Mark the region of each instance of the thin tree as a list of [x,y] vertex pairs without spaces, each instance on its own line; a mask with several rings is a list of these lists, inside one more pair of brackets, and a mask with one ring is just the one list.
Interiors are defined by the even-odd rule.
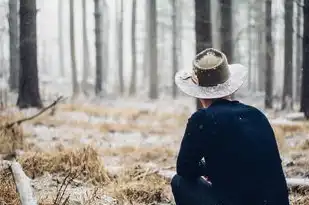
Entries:
[[309,58],[306,58],[306,56],[309,56],[309,0],[304,0],[303,13],[303,60],[302,79],[302,87],[301,106],[301,111],[304,112],[306,118],[309,119]]
[[10,68],[9,85],[11,90],[16,91],[18,90],[19,74],[20,61],[19,58],[18,31],[19,31],[18,26],[18,0],[10,0],[9,3],[9,13],[8,17],[9,29],[9,35],[10,43],[9,47],[10,51]]
[[302,9],[301,5],[302,1],[300,0],[298,0],[297,3],[297,8],[296,13],[297,11],[296,28],[296,74],[295,83],[296,89],[295,87],[296,92],[295,95],[296,99],[299,103],[300,99],[301,91],[301,79],[302,61],[302,46],[301,27],[301,9]]
[[119,68],[118,75],[120,89],[120,93],[123,94],[124,92],[124,87],[123,70],[123,19],[124,11],[123,4],[123,0],[121,0],[120,11],[120,16],[118,20],[118,52],[119,58],[118,63]]
[[58,0],[58,36],[59,58],[60,74],[63,78],[65,76],[65,72],[64,57],[64,53],[63,36],[63,0]]
[[291,108],[292,104],[293,90],[292,84],[293,74],[293,0],[285,0],[285,19],[284,17],[285,23],[285,28],[284,32],[285,38],[284,61],[284,84],[283,88],[282,105],[282,109]]
[[90,65],[89,58],[89,47],[88,43],[87,26],[87,14],[86,10],[87,10],[86,4],[86,0],[82,0],[82,21],[83,39],[83,78],[82,82],[84,91],[85,91],[85,85],[87,84],[87,80],[89,75],[89,69]]
[[[195,28],[196,48],[196,53],[200,53],[204,49],[212,47],[212,36],[211,15],[211,0],[195,0]],[[201,105],[199,100],[197,99],[196,101],[197,109],[201,108]]]
[[225,52],[225,54],[227,58],[230,63],[233,62],[233,51],[232,32],[233,34],[232,25],[232,0],[220,0],[221,22],[220,30],[221,38],[221,49],[224,54]]
[[131,33],[131,37],[132,55],[132,67],[131,78],[131,82],[129,91],[130,95],[131,95],[135,94],[136,90],[136,84],[137,70],[136,53],[136,0],[133,0],[132,3],[132,18]]
[[154,99],[158,98],[158,83],[157,62],[157,19],[156,4],[156,0],[150,0],[152,1],[147,1],[147,5],[149,10],[148,34],[149,44],[150,45],[152,46],[149,48],[149,57],[150,63],[149,67],[150,77],[149,84],[150,82],[149,98]]
[[149,75],[150,68],[149,63],[150,59],[149,58],[149,53],[150,47],[149,42],[147,28],[148,30],[148,25],[150,20],[149,19],[149,10],[148,1],[146,1],[145,12],[144,10],[145,16],[145,26],[144,38],[143,61],[143,76],[144,80],[148,79]]
[[173,70],[172,75],[172,81],[170,82],[173,82],[172,90],[172,94],[173,98],[176,98],[177,94],[177,87],[175,83],[174,82],[174,77],[177,71],[178,67],[178,45],[179,39],[177,26],[178,20],[177,2],[176,0],[172,0],[172,10],[173,8],[172,15],[172,33],[173,37],[172,38],[172,54],[173,52],[172,67]]
[[20,108],[25,108],[34,107],[41,108],[43,105],[40,97],[38,77],[37,52],[37,44],[36,21],[36,17],[37,11],[36,4],[36,0],[24,0],[20,2],[20,63],[21,61],[20,71],[19,92],[17,102],[17,106]]
[[272,61],[274,54],[273,42],[272,33],[272,0],[267,0],[265,1],[266,15],[265,21],[266,31],[265,29],[266,48],[267,48],[265,53],[266,55],[265,59],[266,59],[265,80],[265,108],[269,108],[268,109],[272,108],[273,104],[272,100],[273,98],[273,59]]
[[71,57],[72,75],[72,87],[73,97],[76,97],[79,93],[79,88],[77,76],[76,58],[75,49],[75,35],[74,31],[75,25],[74,4],[74,0],[70,0],[70,5],[69,3],[70,10],[70,14],[69,12],[70,18],[70,39]]
[[102,51],[101,32],[101,27],[102,23],[100,5],[99,0],[94,0],[94,6],[95,28],[95,42],[96,62],[96,73],[95,88],[95,92],[97,96],[102,90],[102,65],[103,67],[102,60]]
[[251,89],[252,83],[252,46],[253,48],[252,43],[253,43],[252,38],[252,27],[251,23],[252,19],[252,5],[251,7],[252,2],[250,0],[248,3],[247,15],[248,21],[247,33],[248,41],[248,88]]

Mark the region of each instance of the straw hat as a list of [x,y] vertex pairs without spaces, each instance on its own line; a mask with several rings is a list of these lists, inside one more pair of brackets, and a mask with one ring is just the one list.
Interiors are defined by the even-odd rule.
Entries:
[[203,99],[213,99],[225,97],[230,95],[237,91],[242,85],[246,79],[247,75],[247,68],[240,64],[228,64],[225,54],[217,50],[212,48],[208,48],[197,54],[193,62],[193,70],[189,72],[185,70],[178,71],[175,76],[175,82],[179,89],[188,95],[196,98]]

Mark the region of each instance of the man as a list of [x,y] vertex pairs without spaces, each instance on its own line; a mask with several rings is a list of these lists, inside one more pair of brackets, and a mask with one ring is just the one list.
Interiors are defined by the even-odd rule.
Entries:
[[231,95],[240,88],[246,79],[247,69],[239,64],[229,64],[224,54],[217,50],[210,48],[197,55],[193,62],[193,72],[179,71],[175,77],[175,81],[180,90],[189,95],[199,99],[203,107],[197,111],[189,118],[178,156],[177,161],[177,173],[173,178],[171,184],[174,197],[177,205],[279,205],[289,205],[288,190],[273,130],[269,122],[262,112],[251,106],[230,99]]

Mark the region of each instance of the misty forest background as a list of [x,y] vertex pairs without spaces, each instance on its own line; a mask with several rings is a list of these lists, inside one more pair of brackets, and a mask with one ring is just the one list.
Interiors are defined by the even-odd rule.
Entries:
[[[2,87],[9,87],[10,91],[19,93],[18,103],[19,107],[42,106],[41,98],[45,98],[47,89],[50,96],[58,94],[77,97],[81,94],[88,96],[94,94],[103,98],[122,96],[141,96],[152,98],[171,96],[175,98],[180,95],[174,83],[174,73],[180,69],[190,69],[194,54],[208,47],[212,47],[223,50],[227,54],[230,63],[241,63],[249,67],[249,80],[240,93],[246,94],[264,96],[266,108],[300,108],[302,98],[303,109],[308,103],[309,92],[306,84],[307,63],[305,58],[307,42],[306,23],[307,1],[283,0],[265,1],[222,0],[202,1],[166,0],[148,1],[143,0],[121,1],[84,1],[65,1],[25,0],[20,2],[16,0],[2,1],[0,9],[1,19],[0,56]],[[52,84],[54,88],[46,86]]]

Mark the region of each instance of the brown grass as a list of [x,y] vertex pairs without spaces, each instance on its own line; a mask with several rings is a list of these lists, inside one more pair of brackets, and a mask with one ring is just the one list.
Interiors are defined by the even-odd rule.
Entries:
[[119,200],[122,204],[126,202],[136,204],[141,203],[146,204],[150,204],[169,201],[166,190],[169,186],[169,182],[161,176],[156,173],[155,171],[147,169],[141,168],[143,167],[139,165],[137,165],[126,169],[120,174],[117,177],[107,188],[107,192],[109,192],[115,199]]
[[101,160],[96,150],[90,147],[86,147],[86,148],[74,150],[65,150],[55,153],[28,153],[22,156],[19,160],[23,167],[27,175],[33,178],[43,175],[45,172],[54,173],[63,173],[65,174],[69,172],[79,171],[81,175],[79,176],[83,179],[91,182],[95,184],[98,183],[107,183],[110,179],[109,173],[105,170]]
[[10,175],[9,171],[1,171],[0,174],[0,204],[18,205],[20,204],[19,199],[18,192],[17,194],[16,189],[11,173]]

